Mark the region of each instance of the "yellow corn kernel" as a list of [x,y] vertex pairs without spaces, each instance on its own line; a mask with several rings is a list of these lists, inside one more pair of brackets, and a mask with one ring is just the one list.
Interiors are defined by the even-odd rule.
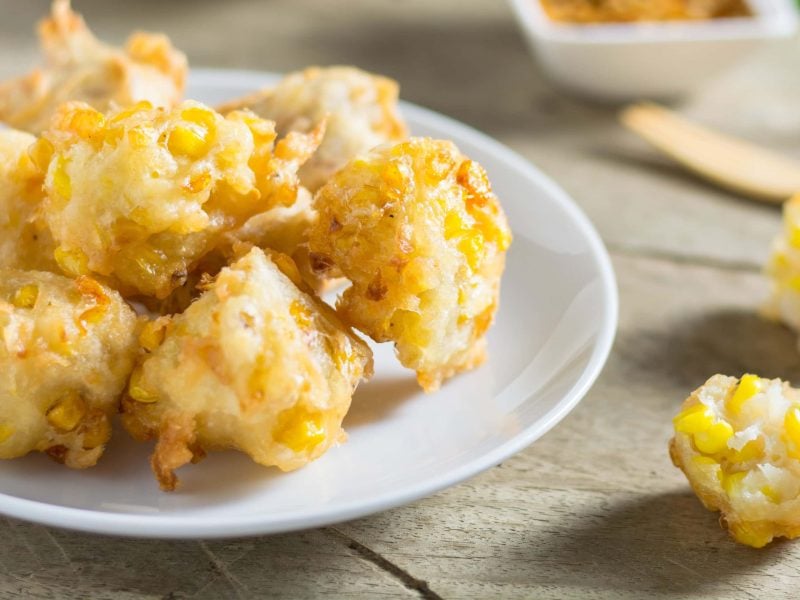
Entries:
[[464,254],[471,269],[476,270],[483,259],[484,251],[484,237],[479,231],[472,231],[459,242],[458,249]]
[[699,403],[685,409],[672,419],[676,433],[694,434],[709,429],[713,424],[714,420],[713,415],[706,405]]
[[761,548],[770,542],[773,537],[768,525],[761,526],[751,523],[735,523],[729,525],[730,532],[737,541],[743,544],[756,548]]
[[84,334],[88,325],[96,324],[101,322],[106,312],[106,308],[102,306],[95,306],[82,312],[78,318],[78,323]]
[[211,132],[216,124],[216,116],[211,110],[200,107],[192,107],[181,111],[181,118],[185,120],[202,126]]
[[760,457],[763,452],[763,442],[760,440],[751,440],[744,445],[741,449],[737,450],[729,449],[728,458],[731,462],[740,463],[745,463]]
[[282,411],[278,416],[277,425],[273,431],[273,437],[275,441],[298,453],[312,450],[324,440],[326,436],[321,414],[317,413],[312,413],[302,408],[293,408]]
[[80,395],[74,392],[70,392],[59,400],[46,414],[48,422],[57,429],[64,432],[72,431],[79,423],[86,412],[87,408],[86,403]]
[[15,307],[29,309],[34,307],[38,297],[39,289],[37,285],[33,284],[27,284],[18,289],[13,296],[12,303]]
[[82,448],[87,449],[92,449],[100,446],[106,443],[110,440],[112,433],[111,424],[106,416],[102,415],[101,417],[93,420],[83,432]]
[[161,317],[153,321],[148,322],[143,328],[139,338],[140,345],[148,352],[154,352],[163,342],[166,333],[166,329],[169,319],[165,317]]
[[451,211],[446,214],[444,226],[445,239],[451,239],[462,234],[465,230],[464,223],[457,211]]
[[747,475],[747,471],[742,471],[724,475],[722,481],[722,486],[725,492],[729,497],[740,494],[743,480]]
[[73,132],[83,139],[89,139],[93,136],[97,135],[105,126],[105,118],[101,112],[91,108],[81,108],[72,110],[67,117],[68,121],[65,128]]
[[144,387],[141,382],[142,377],[142,373],[141,369],[137,369],[132,375],[128,391],[130,397],[139,402],[146,403],[152,403],[158,401],[158,396]]
[[381,174],[381,178],[386,186],[391,189],[401,189],[405,188],[406,177],[400,167],[395,163],[391,162],[386,165]]
[[189,179],[184,188],[191,193],[197,193],[206,190],[211,185],[212,179],[209,172],[204,171],[189,178]]
[[784,426],[783,439],[787,447],[787,453],[791,458],[800,459],[800,407],[794,405],[786,413],[784,419]]
[[733,394],[726,402],[726,408],[735,415],[739,414],[744,403],[759,393],[763,387],[761,380],[757,375],[750,374],[746,374],[741,377],[740,381]]
[[728,440],[733,436],[734,431],[731,425],[725,421],[718,421],[705,431],[698,432],[693,435],[694,444],[700,452],[707,454],[715,454],[726,449]]
[[118,123],[139,112],[150,110],[154,107],[148,100],[143,100],[136,103],[136,104],[118,112],[109,119],[109,123]]
[[789,244],[795,248],[800,248],[800,228],[796,225],[792,225],[789,230],[788,239]]
[[65,274],[75,277],[89,273],[88,264],[88,260],[85,254],[79,249],[68,250],[60,246],[54,252],[55,261]]
[[781,502],[781,497],[779,493],[775,489],[768,485],[764,485],[759,491],[772,502],[777,504]]
[[301,329],[310,329],[312,322],[312,315],[309,309],[301,303],[297,301],[293,301],[290,306],[290,314]]
[[724,474],[719,463],[711,457],[698,455],[692,457],[692,461],[698,468],[705,469],[712,469],[719,483],[722,484],[724,476]]
[[0,423],[0,444],[8,440],[14,432],[14,428],[6,424]]
[[209,145],[207,132],[203,130],[199,132],[194,128],[178,125],[170,132],[167,145],[171,153],[176,156],[183,155],[195,159],[202,157],[207,152]]
[[70,178],[66,171],[67,162],[63,157],[59,157],[53,175],[53,187],[56,193],[63,199],[69,201],[71,198],[72,191]]
[[28,155],[38,170],[42,172],[46,172],[54,152],[54,147],[49,141],[43,138],[40,138],[28,148]]

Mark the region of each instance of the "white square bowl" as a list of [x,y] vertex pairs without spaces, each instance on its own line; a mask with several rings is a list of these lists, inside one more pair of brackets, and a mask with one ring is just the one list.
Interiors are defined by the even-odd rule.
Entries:
[[520,24],[541,65],[554,82],[571,91],[600,100],[618,102],[646,98],[671,98],[684,94],[726,68],[766,41],[789,37],[797,31],[798,17],[794,0],[750,0],[749,4],[754,14],[750,17],[689,21],[605,24],[575,24],[555,22],[547,17],[538,0],[510,0]]

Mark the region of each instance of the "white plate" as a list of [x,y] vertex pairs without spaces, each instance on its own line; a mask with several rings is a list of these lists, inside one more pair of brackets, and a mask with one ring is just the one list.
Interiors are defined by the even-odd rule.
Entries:
[[[39,454],[0,463],[0,513],[53,526],[118,535],[175,538],[227,537],[282,532],[347,520],[404,504],[455,484],[501,462],[539,438],[567,414],[585,394],[601,370],[611,346],[617,321],[617,295],[612,267],[600,239],[588,220],[559,187],[510,150],[472,129],[430,111],[406,104],[402,108],[414,134],[453,139],[462,151],[485,166],[509,216],[515,235],[503,283],[501,309],[490,335],[490,361],[478,370],[451,380],[437,393],[426,396],[418,390],[413,375],[400,367],[387,344],[376,347],[376,377],[358,390],[345,424],[350,440],[305,468],[287,475],[255,464],[243,455],[232,452],[211,454],[204,462],[181,469],[182,488],[171,494],[160,492],[148,466],[149,445],[132,442],[123,432],[118,435],[97,467],[84,471],[69,471]],[[269,74],[226,71],[194,70],[190,77],[187,96],[213,104],[246,93],[272,80]]]

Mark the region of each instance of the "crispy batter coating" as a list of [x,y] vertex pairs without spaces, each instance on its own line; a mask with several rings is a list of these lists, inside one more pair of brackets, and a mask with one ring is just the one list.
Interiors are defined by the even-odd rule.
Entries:
[[709,510],[721,511],[721,522],[738,542],[755,547],[762,547],[777,537],[800,537],[800,392],[777,379],[771,380],[748,374],[739,379],[716,374],[689,397],[674,420],[675,435],[670,444],[670,454],[675,465],[685,473],[696,494]]
[[338,66],[325,68],[313,67],[288,75],[275,86],[223,105],[219,110],[224,113],[235,108],[249,108],[261,117],[275,120],[278,133],[282,136],[291,131],[309,132],[327,117],[327,128],[325,137],[317,152],[299,171],[302,184],[313,192],[323,185],[332,175],[354,157],[384,143],[401,141],[408,136],[407,128],[397,109],[398,87],[396,81],[351,67]]
[[543,7],[550,18],[559,21],[583,23],[676,20],[690,20],[740,16],[747,16],[752,14],[744,0],[542,0]]
[[181,100],[187,71],[187,61],[182,53],[173,48],[165,35],[136,32],[129,37],[124,50],[109,46],[96,39],[79,15],[71,11],[69,0],[54,0],[50,18],[40,22],[38,31],[45,59],[44,65],[24,76],[0,84],[0,119],[14,127],[34,133],[44,131],[60,104],[69,101],[83,101],[104,112],[113,106],[125,106],[146,100],[157,106],[172,106]]
[[765,271],[772,281],[772,294],[763,311],[766,316],[784,322],[796,331],[800,333],[800,193],[784,204],[783,209],[783,230],[773,243],[772,255]]
[[102,454],[111,434],[110,418],[118,410],[120,396],[134,365],[137,350],[137,317],[117,293],[84,276],[74,280],[50,273],[1,269],[0,274],[0,459],[16,458],[35,450],[45,452],[68,467],[81,468],[93,466]]
[[345,439],[341,425],[357,383],[372,372],[370,348],[339,320],[334,311],[315,297],[303,283],[290,257],[276,253],[268,258],[262,250],[256,248],[221,272],[205,293],[182,314],[171,319],[162,317],[145,328],[140,341],[147,352],[131,378],[128,396],[123,402],[123,424],[136,439],[159,438],[151,462],[162,489],[173,490],[177,482],[173,471],[208,450],[232,447],[248,454],[255,462],[287,471],[296,469],[319,457],[334,444]]
[[476,163],[463,156],[452,143],[414,137],[408,142],[376,148],[365,156],[353,160],[320,189],[314,200],[320,217],[311,230],[309,244],[312,267],[321,273],[336,265],[353,284],[343,293],[338,305],[344,320],[379,341],[394,341],[401,363],[417,372],[418,381],[426,391],[436,390],[444,379],[480,364],[485,358],[485,334],[493,319],[498,304],[499,286],[511,234],[499,202],[492,192],[485,171]]
[[250,217],[276,206],[293,204],[298,190],[297,169],[315,150],[323,131],[289,135],[275,145],[274,125],[247,112],[234,112],[224,117],[197,102],[187,101],[172,109],[152,108],[145,103],[104,115],[83,104],[65,104],[40,142],[41,153],[51,152],[45,185],[44,214],[57,245],[55,257],[63,271],[72,275],[94,273],[105,277],[126,296],[139,294],[162,299],[184,283],[189,274],[206,254],[225,242],[225,234],[243,225]]
[[28,150],[35,141],[34,136],[19,131],[2,129],[0,133],[0,268],[31,270],[59,271],[53,257],[54,245],[48,230],[41,217],[40,212],[43,197],[42,186],[43,174]]

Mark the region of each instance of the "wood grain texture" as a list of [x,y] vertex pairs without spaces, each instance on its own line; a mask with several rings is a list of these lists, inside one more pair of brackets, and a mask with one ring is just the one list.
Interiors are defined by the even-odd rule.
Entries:
[[[713,373],[756,372],[800,381],[800,357],[793,334],[754,315],[767,287],[758,270],[781,218],[776,208],[743,201],[695,180],[660,159],[616,124],[616,107],[595,106],[558,94],[538,72],[504,2],[479,0],[346,0],[283,1],[73,0],[95,29],[112,40],[121,40],[132,26],[166,30],[196,65],[286,71],[310,64],[354,63],[399,79],[404,97],[466,121],[510,145],[555,177],[591,216],[613,253],[622,297],[620,333],[607,369],[585,400],[561,425],[526,451],[479,477],[415,504],[331,528],[264,538],[199,543],[117,539],[63,531],[7,520],[0,520],[0,598],[257,598],[261,597],[628,598],[795,598],[800,587],[800,543],[779,542],[760,552],[734,545],[694,497],[666,454],[671,416],[686,395]],[[676,108],[697,120],[800,157],[800,39],[760,52]],[[35,60],[31,23],[46,11],[47,1],[0,0],[0,77],[10,76]]]

